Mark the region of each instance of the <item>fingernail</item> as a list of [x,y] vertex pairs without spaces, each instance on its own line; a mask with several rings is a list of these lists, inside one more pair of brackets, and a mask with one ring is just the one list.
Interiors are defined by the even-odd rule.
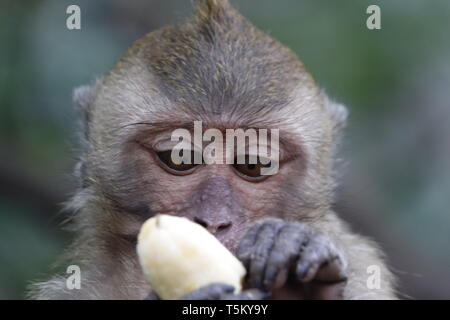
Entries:
[[309,266],[309,264],[305,262],[305,263],[300,264],[297,268],[297,276],[300,278],[298,279],[302,279],[306,276]]

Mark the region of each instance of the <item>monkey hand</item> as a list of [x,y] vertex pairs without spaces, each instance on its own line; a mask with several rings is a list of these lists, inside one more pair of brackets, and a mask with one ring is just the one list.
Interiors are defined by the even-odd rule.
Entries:
[[239,293],[234,294],[234,287],[230,285],[221,283],[214,283],[202,287],[189,293],[186,295],[180,298],[180,300],[260,300],[265,298],[268,296],[267,292],[257,289],[253,289],[245,290]]
[[[234,287],[230,285],[219,283],[214,283],[202,287],[198,289],[193,291],[182,297],[178,300],[260,300],[266,298],[268,295],[268,293],[258,289],[252,289],[246,290],[236,294],[232,292],[234,292]],[[159,297],[152,291],[146,299],[147,300],[159,300]]]
[[245,288],[257,288],[271,292],[271,298],[276,299],[342,299],[347,278],[346,273],[346,263],[340,250],[333,244],[329,238],[313,230],[304,223],[288,221],[284,221],[280,219],[267,219],[251,227],[238,245],[237,256],[243,263],[247,270],[247,274]]

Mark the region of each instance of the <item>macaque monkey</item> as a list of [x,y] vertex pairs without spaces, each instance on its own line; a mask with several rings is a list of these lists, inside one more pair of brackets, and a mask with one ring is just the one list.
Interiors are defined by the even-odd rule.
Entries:
[[[235,295],[229,286],[218,283],[203,287],[187,295],[187,299],[395,299],[394,280],[375,243],[353,233],[331,208],[336,172],[333,161],[341,130],[345,124],[347,111],[345,107],[330,100],[318,87],[294,53],[253,26],[225,0],[198,0],[195,5],[195,15],[184,23],[154,31],[135,42],[109,73],[92,85],[75,90],[74,99],[83,116],[83,136],[84,148],[76,171],[80,185],[67,209],[74,213],[72,221],[77,237],[60,262],[60,266],[78,265],[81,269],[81,289],[68,290],[64,273],[45,282],[33,285],[31,296],[40,299],[134,299],[157,298],[144,278],[136,255],[136,238],[141,226],[146,219],[160,213],[186,217],[204,226],[242,261],[247,271],[243,293]],[[260,176],[261,164],[176,164],[171,159],[170,133],[177,128],[192,130],[193,121],[202,121],[203,129],[252,128],[279,129],[279,171],[274,175]],[[368,266],[379,267],[380,285],[375,288],[368,286]]]

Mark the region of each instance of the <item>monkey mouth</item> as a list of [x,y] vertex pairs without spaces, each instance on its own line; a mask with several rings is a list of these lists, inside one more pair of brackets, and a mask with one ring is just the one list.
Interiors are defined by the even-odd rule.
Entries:
[[[237,248],[236,243],[238,242],[232,237],[213,234],[224,246],[234,254]],[[137,246],[138,239],[138,235],[136,234],[118,234],[119,238],[130,244],[134,246]]]

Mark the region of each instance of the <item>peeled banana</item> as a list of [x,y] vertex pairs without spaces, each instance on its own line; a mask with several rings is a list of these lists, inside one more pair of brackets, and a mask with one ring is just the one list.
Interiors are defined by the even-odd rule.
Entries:
[[162,299],[168,300],[177,299],[196,289],[208,284],[218,282],[234,286],[235,293],[239,293],[246,270],[240,261],[209,232],[200,225],[185,218],[166,215],[158,215],[144,222],[139,234],[137,249],[139,260],[145,275],[157,295]]

